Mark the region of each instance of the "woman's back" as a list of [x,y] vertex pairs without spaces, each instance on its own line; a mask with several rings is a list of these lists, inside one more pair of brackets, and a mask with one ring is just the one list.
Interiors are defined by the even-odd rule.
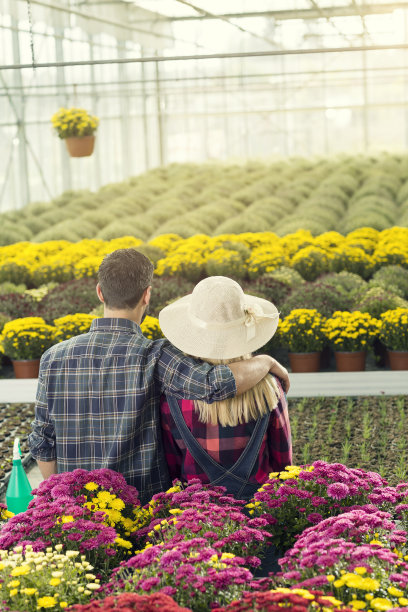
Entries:
[[[230,426],[215,425],[209,422],[205,423],[199,420],[199,414],[191,400],[178,400],[178,405],[187,428],[200,446],[214,462],[227,470],[231,469],[248,446],[257,424],[261,428],[263,419],[267,421],[260,442],[259,450],[254,456],[254,463],[252,467],[245,461],[246,467],[251,467],[248,481],[254,484],[259,484],[265,481],[271,471],[279,471],[291,464],[292,458],[291,440],[289,418],[286,398],[279,381],[277,385],[279,396],[276,408],[264,417]],[[204,483],[210,482],[210,478],[197,459],[189,449],[170,409],[169,402],[162,396],[161,407],[161,416],[164,450],[172,479],[179,478],[186,481],[197,476]]]
[[[197,476],[204,482],[225,486],[228,492],[242,498],[250,497],[271,471],[283,470],[291,461],[291,440],[286,398],[281,385],[274,377],[267,375],[254,386],[240,395],[209,404],[200,401],[192,402],[171,397],[163,398],[161,406],[163,438],[166,456],[172,477],[184,480]],[[239,284],[231,279],[219,276],[206,278],[198,283],[191,294],[183,297],[164,308],[158,316],[163,333],[173,344],[186,353],[211,363],[223,363],[228,365],[249,357],[272,337],[278,327],[279,313],[274,304],[262,298],[245,294]]]

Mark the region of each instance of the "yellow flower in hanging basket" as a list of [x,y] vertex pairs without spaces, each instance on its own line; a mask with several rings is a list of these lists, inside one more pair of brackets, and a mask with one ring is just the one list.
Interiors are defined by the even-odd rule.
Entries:
[[51,121],[53,126],[57,132],[59,138],[64,139],[74,137],[92,136],[97,129],[100,120],[86,111],[86,110],[78,108],[69,108],[71,109],[61,108],[52,116]]

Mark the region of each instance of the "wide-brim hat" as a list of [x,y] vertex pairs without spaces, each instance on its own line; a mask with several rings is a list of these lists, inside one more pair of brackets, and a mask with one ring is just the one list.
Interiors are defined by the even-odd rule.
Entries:
[[265,299],[245,294],[239,284],[230,278],[219,276],[213,276],[200,281],[195,287],[192,293],[177,300],[164,308],[159,314],[159,321],[162,332],[172,344],[187,354],[204,359],[229,359],[250,353],[262,347],[275,333],[279,322],[279,312],[273,303]]

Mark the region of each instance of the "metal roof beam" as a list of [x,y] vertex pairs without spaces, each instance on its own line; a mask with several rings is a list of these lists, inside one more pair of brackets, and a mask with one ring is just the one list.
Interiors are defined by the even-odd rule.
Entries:
[[243,33],[251,35],[253,37],[263,41],[274,47],[279,47],[279,45],[273,40],[267,37],[242,27],[226,18],[220,16],[209,12],[206,10],[199,7],[192,3],[187,0],[177,0],[175,1],[195,10],[201,15],[206,16],[210,16],[218,20],[220,20],[236,29],[237,29]]
[[[253,17],[261,17],[272,18],[277,21],[283,20],[304,19],[314,19],[321,18],[322,9],[310,8],[305,9],[289,10],[250,11],[239,13],[234,13],[212,14],[208,13],[204,14],[187,16],[169,16],[163,15],[159,16],[154,20],[163,21],[190,21],[210,19],[235,19]],[[395,2],[388,4],[362,4],[358,6],[360,16],[391,13],[395,10],[400,9],[408,9],[407,2]],[[348,5],[341,6],[324,7],[324,12],[331,17],[355,16],[355,11],[353,5]],[[137,23],[150,22],[150,20],[135,20],[131,23]]]

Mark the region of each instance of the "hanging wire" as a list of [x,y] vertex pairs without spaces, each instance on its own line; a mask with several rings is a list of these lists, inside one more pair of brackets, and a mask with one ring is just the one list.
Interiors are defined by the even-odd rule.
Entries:
[[27,0],[27,9],[29,25],[30,39],[30,43],[32,62],[32,67],[35,72],[35,60],[34,47],[33,30],[32,13],[31,0]]

